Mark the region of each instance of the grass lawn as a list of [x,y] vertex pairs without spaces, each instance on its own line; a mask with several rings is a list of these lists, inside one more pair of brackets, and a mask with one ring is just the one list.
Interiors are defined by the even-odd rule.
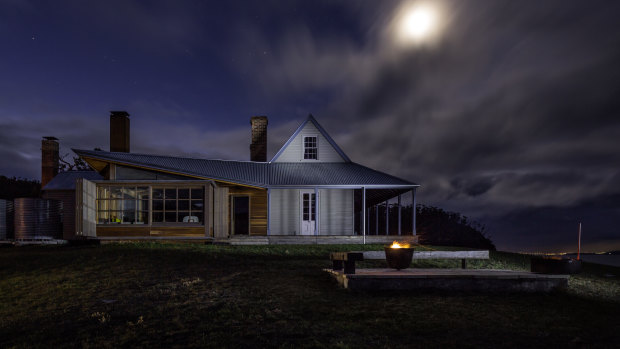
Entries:
[[[96,246],[31,246],[0,249],[0,347],[113,347],[126,346],[149,347],[328,347],[333,348],[446,347],[617,347],[620,343],[620,268],[586,265],[585,272],[570,279],[568,291],[552,294],[524,294],[490,295],[455,293],[354,293],[338,288],[335,280],[321,270],[330,266],[328,252],[340,250],[379,250],[383,246],[216,246],[192,244],[127,243]],[[506,253],[492,253],[490,261],[469,262],[470,267],[529,269],[529,259],[525,256]],[[417,266],[457,267],[461,261],[416,261]]]

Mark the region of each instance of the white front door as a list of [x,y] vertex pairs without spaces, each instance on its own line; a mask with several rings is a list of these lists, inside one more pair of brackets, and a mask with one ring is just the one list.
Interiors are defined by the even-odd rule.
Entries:
[[301,201],[301,235],[315,235],[316,219],[316,199],[314,191],[309,190],[307,191],[302,190],[300,193]]

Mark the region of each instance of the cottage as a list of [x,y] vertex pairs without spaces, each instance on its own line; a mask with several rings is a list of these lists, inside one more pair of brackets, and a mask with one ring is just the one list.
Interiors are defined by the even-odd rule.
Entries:
[[[102,176],[101,180],[78,179],[75,186],[76,194],[75,235],[105,239],[200,239],[234,243],[338,243],[387,242],[399,234],[401,240],[415,241],[415,193],[417,184],[374,170],[351,161],[313,116],[308,116],[271,160],[267,162],[267,116],[251,117],[251,161],[213,160],[130,153],[129,113],[112,111],[110,123],[110,151],[73,149],[73,151]],[[400,200],[406,195],[409,206],[403,207]]]

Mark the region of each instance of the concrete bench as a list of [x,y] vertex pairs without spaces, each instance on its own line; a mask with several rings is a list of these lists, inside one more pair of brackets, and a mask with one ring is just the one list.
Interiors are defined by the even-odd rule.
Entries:
[[[365,251],[361,252],[357,251],[352,252],[334,252],[329,255],[333,263],[333,270],[342,270],[342,264],[344,261],[344,274],[355,274],[355,261],[372,260],[385,260],[385,251]],[[467,269],[467,260],[478,259],[489,259],[489,250],[480,250],[478,251],[414,251],[412,259],[414,260],[429,259],[460,259],[462,269]]]
[[[412,258],[413,260],[420,259],[460,259],[462,268],[467,269],[467,260],[472,259],[489,259],[489,250],[480,250],[478,251],[415,251]],[[381,260],[385,259],[385,251],[364,251],[364,259],[369,260]]]

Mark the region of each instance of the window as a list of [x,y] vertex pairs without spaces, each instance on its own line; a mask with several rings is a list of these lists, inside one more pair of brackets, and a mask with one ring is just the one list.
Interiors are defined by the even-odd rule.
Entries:
[[125,186],[101,186],[97,188],[97,224],[144,224],[148,223],[149,187]]
[[304,139],[304,159],[318,159],[317,138],[316,136],[306,136],[302,139]]
[[316,198],[314,193],[310,194],[311,193],[303,193],[303,204],[302,208],[303,212],[303,220],[306,221],[315,221],[316,219]]
[[152,221],[155,223],[203,223],[203,195],[204,193],[202,188],[153,188],[152,212]]
[[152,205],[151,219],[153,223],[172,223],[203,224],[204,188],[200,187],[178,187],[152,188],[148,186],[108,185],[97,186],[97,224],[149,224],[149,204]]

